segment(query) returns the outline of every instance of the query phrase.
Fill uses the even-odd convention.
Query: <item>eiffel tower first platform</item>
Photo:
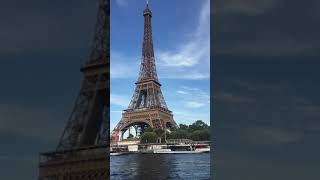
[[[53,151],[40,154],[39,171],[39,180],[104,180],[109,178],[109,141],[110,137],[109,124],[110,91],[109,84],[109,78],[110,56],[109,51],[110,47],[109,40],[109,18],[110,14],[109,7],[110,0],[99,0],[99,6],[95,34],[90,57],[81,68],[84,77],[82,83],[81,89],[72,112],[58,144],[57,148]]]
[[[133,96],[129,105],[127,109],[122,113],[122,117],[120,121],[115,128],[112,133],[112,141],[116,142],[123,139],[123,135],[128,129],[130,134],[130,127],[134,127],[137,134],[143,133],[145,128],[148,127],[159,129],[173,128],[177,128],[177,125],[173,118],[173,114],[168,108],[164,99],[163,95],[161,91],[161,85],[159,81],[157,76],[153,45],[152,32],[152,28],[151,23],[152,13],[147,2],[146,7],[143,12],[144,20],[144,33],[143,40],[142,57],[139,76],[136,82],[136,87]]]

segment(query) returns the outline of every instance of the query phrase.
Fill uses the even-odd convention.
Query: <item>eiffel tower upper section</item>
[[[107,16],[108,9],[107,0],[99,0],[99,6],[95,28],[95,32],[93,40],[92,49],[89,59],[86,62],[84,66],[88,66],[106,64],[107,62],[105,57],[109,57],[110,48],[109,43],[109,32],[106,30],[108,29],[107,25],[109,24]]]
[[[167,106],[160,88],[161,86],[158,79],[156,68],[154,53],[152,33],[152,27],[151,23],[152,13],[149,7],[148,2],[143,12],[144,20],[144,33],[143,37],[142,58],[140,68],[139,76],[136,84],[136,88],[133,96],[129,105],[128,110],[143,108],[147,108],[160,107],[165,109],[169,111]]]
[[[143,82],[148,80],[152,80],[156,82],[157,83],[159,83],[157,75],[155,61],[153,44],[152,33],[152,27],[151,23],[152,13],[150,9],[148,3],[143,13],[144,19],[144,35],[143,39],[142,58],[139,76],[137,83]]]

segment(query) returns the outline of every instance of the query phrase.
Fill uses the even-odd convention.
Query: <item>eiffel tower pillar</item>
[[[84,75],[81,88],[73,110],[63,132],[56,150],[40,154],[39,171],[39,180],[99,180],[103,180],[108,179],[109,175],[109,131],[109,116],[110,98],[109,77],[110,57],[109,50],[110,46],[109,41],[109,19],[110,13],[109,0],[99,0],[99,6],[96,26],[92,49],[89,60],[81,67],[81,71]]]

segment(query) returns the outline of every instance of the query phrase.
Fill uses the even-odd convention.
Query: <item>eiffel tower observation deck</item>
[[[122,140],[125,132],[133,127],[135,130],[137,136],[144,132],[144,129],[148,127],[159,129],[176,128],[177,126],[176,122],[174,121],[172,112],[168,108],[164,99],[161,89],[161,85],[158,78],[157,73],[154,53],[152,31],[152,12],[149,6],[148,1],[143,12],[144,20],[144,30],[142,52],[142,56],[139,75],[137,80],[135,89],[130,103],[127,109],[123,113],[121,119],[113,131],[112,134],[113,141],[118,141]]]

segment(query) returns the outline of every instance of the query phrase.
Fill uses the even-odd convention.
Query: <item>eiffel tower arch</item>
[[[75,179],[79,180],[90,179],[98,180],[107,179],[109,176],[109,160],[108,156],[109,152],[109,108],[110,104],[109,97],[110,92],[109,83],[109,77],[110,57],[109,50],[110,46],[109,41],[109,17],[110,13],[109,0],[99,0],[97,20],[91,53],[89,58],[80,69],[83,74],[83,79],[80,91],[74,107],[65,127],[58,144],[56,150],[40,154],[39,173],[39,180],[46,180]]]
[[[161,89],[161,85],[158,79],[156,68],[153,44],[152,33],[152,27],[151,23],[152,13],[147,2],[146,7],[143,12],[144,20],[144,31],[142,52],[142,56],[139,75],[133,95],[130,103],[128,107],[122,114],[122,118],[113,131],[112,134],[113,141],[118,141],[123,138],[123,134],[128,130],[130,131],[130,127],[134,127],[136,132],[142,133],[146,127],[156,128],[160,129],[173,128],[177,128],[177,125],[173,118],[172,111],[169,110],[164,99]]]

